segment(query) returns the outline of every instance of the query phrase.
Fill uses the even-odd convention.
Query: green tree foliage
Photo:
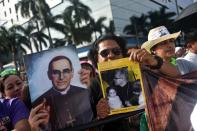
[[[27,26],[23,26],[19,25],[15,26],[15,27],[20,34],[23,35],[24,39],[22,40],[26,40],[29,44],[30,45],[30,49],[31,53],[33,53],[33,49],[32,49],[34,46],[37,52],[42,51],[42,48],[39,47],[45,46],[43,47],[47,47],[47,40],[49,39],[47,35],[46,35],[42,32],[41,31],[37,32],[36,29],[35,25],[30,22],[29,22]],[[40,46],[38,42],[39,41],[40,41],[42,45]]]
[[[69,14],[70,12],[73,19],[73,22],[77,24],[77,25],[79,28],[81,23],[85,21],[86,22],[90,20],[91,18],[90,13],[92,12],[90,8],[84,4],[79,0],[67,0],[69,1],[71,5],[65,8],[64,13],[68,13]]]
[[[24,47],[25,45],[28,48],[30,48],[29,44],[21,34],[16,31],[16,27],[14,26],[12,27],[8,29],[7,29],[4,27],[0,27],[0,37],[1,45],[4,45],[2,46],[5,50],[6,53],[7,51],[8,57],[10,53],[12,57],[12,59],[15,63],[16,66],[16,61],[23,55],[21,54],[26,54],[26,51]],[[12,61],[10,60],[9,60],[7,61]]]
[[[106,25],[105,30],[106,33],[114,34],[115,32],[115,28],[114,21],[112,20],[110,20],[108,28]]]
[[[100,17],[96,22],[92,17],[90,20],[90,27],[91,29],[94,33],[95,39],[97,39],[97,34],[98,32],[101,36],[102,34],[104,29],[106,29],[106,25],[105,27],[104,22],[106,19],[106,17]]]
[[[65,40],[67,40],[67,44],[75,44],[77,45],[82,43],[83,42],[89,42],[91,41],[91,37],[92,31],[90,25],[91,24],[87,24],[91,18],[90,16],[90,12],[91,12],[90,8],[82,3],[78,0],[69,0],[69,1],[71,5],[65,8],[64,13],[63,11],[62,17],[64,25],[64,30],[58,30],[65,34]]]
[[[82,43],[83,42],[90,42],[91,40],[91,27],[90,29],[89,25],[86,25],[78,27],[77,24],[72,16],[72,11],[68,12],[69,11],[65,10],[62,17],[63,17],[63,21],[65,26],[64,29],[65,39],[67,40],[68,44],[75,44],[77,45]]]
[[[167,27],[167,28],[171,28],[170,27],[173,21],[173,17],[177,14],[173,12],[166,12],[166,9],[164,8],[160,8],[160,10],[156,11],[149,11],[147,15],[143,14],[139,17],[135,16],[130,17],[130,24],[125,26],[123,31],[124,33],[139,36],[147,36],[149,30],[155,27],[163,25]]]
[[[53,43],[52,44],[52,39],[51,37],[49,28],[48,23],[48,19],[52,17],[52,15],[50,11],[50,9],[48,5],[45,0],[23,0],[19,1],[16,5],[16,7],[17,13],[20,9],[20,12],[22,16],[22,17],[29,18],[32,16],[31,20],[35,22],[36,24],[37,31],[39,35],[43,34],[40,32],[39,23],[40,20],[44,26],[45,25],[47,27],[49,36],[49,42],[51,47]],[[42,41],[39,41],[39,46],[41,47],[39,47],[42,51]],[[40,40],[42,39],[41,36],[37,36],[41,38],[38,38],[38,40]],[[35,39],[34,42],[35,44]]]
[[[139,17],[135,16],[130,17],[130,22],[131,24],[125,26],[124,30],[123,31],[124,33],[138,36],[142,36],[147,35],[147,27],[148,25],[147,20],[147,16],[143,14]]]
[[[148,12],[149,26],[148,28],[150,29],[155,27],[163,25],[167,27],[167,29],[168,27],[169,29],[172,24],[174,20],[173,17],[177,14],[174,12],[166,12],[166,8],[162,7],[159,11],[152,11]]]

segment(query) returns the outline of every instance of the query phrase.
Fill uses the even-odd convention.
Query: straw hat
[[[150,30],[148,36],[148,41],[146,41],[146,42],[142,44],[141,48],[145,48],[147,51],[151,53],[151,48],[159,43],[169,39],[175,39],[180,35],[181,31],[171,34],[169,32],[165,26],[159,26],[161,27],[157,27]]]

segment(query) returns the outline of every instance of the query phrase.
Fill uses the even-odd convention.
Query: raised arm
[[[159,71],[164,74],[172,77],[176,77],[181,75],[179,71],[176,66],[174,66],[167,62],[162,61],[162,64],[161,61],[156,58],[151,54],[144,49],[130,49],[128,53],[130,54],[130,55],[129,59],[133,61],[136,61],[147,66],[149,66],[153,68],[155,67],[158,68]]]

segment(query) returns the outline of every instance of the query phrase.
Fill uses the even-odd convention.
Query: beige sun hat
[[[175,39],[180,35],[181,31],[171,34],[169,32],[165,26],[160,26],[155,28],[154,28],[149,31],[148,37],[148,41],[146,41],[146,42],[142,44],[141,48],[145,48],[147,51],[151,53],[151,48],[159,43],[169,39]]]

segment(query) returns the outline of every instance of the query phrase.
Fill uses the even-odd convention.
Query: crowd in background
[[[126,57],[129,57],[129,60],[139,62],[142,68],[148,68],[157,73],[161,73],[170,77],[179,77],[186,74],[197,71],[197,29],[191,29],[185,33],[185,47],[176,47],[176,40],[181,34],[181,32],[171,33],[168,30],[165,26],[160,26],[154,28],[149,31],[148,37],[148,41],[142,44],[141,48],[137,49],[127,49],[125,40],[115,35],[109,34],[104,35],[100,37],[94,42],[90,51],[88,55],[88,61],[81,61],[81,65],[80,78],[81,82],[87,86],[90,92],[91,104],[94,116],[92,120],[99,120],[107,117],[110,112],[110,104],[107,99],[103,98],[100,82],[97,73],[97,63],[118,59]],[[1,83],[0,90],[1,94],[0,113],[0,130],[10,130],[15,129],[21,131],[36,130],[34,131],[42,130],[46,130],[50,129],[50,125],[49,121],[50,115],[50,106],[46,105],[46,100],[43,100],[42,103],[33,108],[32,108],[28,91],[28,86],[25,82],[26,79],[22,77],[15,71],[8,71],[1,74]],[[147,119],[145,118],[141,118],[143,114],[137,116],[133,116],[116,120],[105,124],[97,128],[87,129],[85,130],[121,131],[138,130],[140,129],[140,119]],[[118,108],[128,104],[119,102]],[[108,92],[110,95],[116,90],[112,90]],[[194,115],[192,118],[192,125],[195,120]],[[116,97],[119,101],[120,101],[120,97]],[[116,96],[116,91],[114,95]],[[195,109],[193,114],[195,114]]]

